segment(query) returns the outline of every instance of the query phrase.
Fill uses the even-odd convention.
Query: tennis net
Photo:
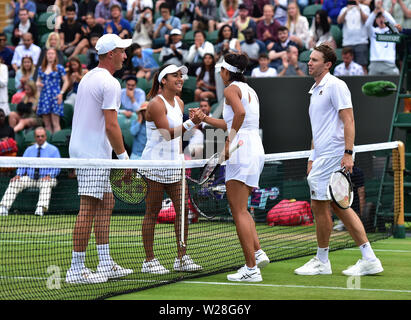
[[[39,299],[43,300],[68,299],[100,299],[127,292],[136,291],[185,279],[234,270],[245,263],[228,204],[224,182],[224,165],[208,182],[201,186],[182,176],[189,176],[195,180],[200,174],[206,160],[178,161],[138,161],[27,158],[0,157],[0,190],[2,209],[0,219],[0,299]],[[273,262],[312,254],[316,252],[315,222],[309,206],[310,196],[306,179],[307,151],[266,155],[264,170],[261,176],[259,189],[254,189],[249,199],[249,210],[254,218],[262,248]],[[122,169],[129,169],[112,183],[120,188],[132,181],[132,188],[125,191],[131,197],[136,190],[140,198],[135,204],[116,198],[111,219],[109,237],[111,257],[122,267],[132,269],[133,273],[125,277],[96,284],[74,284],[66,282],[66,275],[72,260],[74,228],[80,207],[80,198],[78,194],[78,182],[82,176],[86,184],[95,190],[94,181],[104,179],[107,172],[116,172]],[[396,175],[398,142],[356,146],[355,174],[352,178],[356,196],[353,205],[358,211],[371,242],[388,237],[393,231],[395,218],[401,207],[401,187]],[[55,175],[55,185],[50,182],[46,185],[52,190],[49,201],[43,186],[28,183],[17,188],[11,179],[16,176],[16,170],[27,177],[39,171],[41,181],[46,174]],[[334,219],[335,230],[331,234],[330,251],[356,246],[347,231]],[[94,229],[89,240],[86,253],[85,264],[89,269],[96,270],[100,257],[96,245],[99,231]],[[178,248],[186,248],[186,254],[202,269],[176,271],[176,260]],[[151,182],[143,186],[141,181],[131,179],[131,169],[134,169],[147,179],[168,179],[177,188],[169,187],[166,192]],[[143,272],[143,261],[152,253],[169,273],[159,274]],[[160,201],[159,214],[152,220],[145,220],[148,202],[153,209]],[[180,214],[179,205],[169,199],[170,192],[174,198],[185,202]],[[44,208],[43,215],[34,213],[39,203]],[[150,230],[154,226],[154,239],[150,238]]]

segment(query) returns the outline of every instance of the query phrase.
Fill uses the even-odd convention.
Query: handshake
[[[190,108],[189,111],[189,117],[192,122],[197,125],[204,121],[207,116],[200,108]]]

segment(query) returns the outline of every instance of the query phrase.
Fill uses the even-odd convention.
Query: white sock
[[[372,261],[376,260],[377,258],[369,242],[367,242],[359,246],[360,250],[362,254],[362,256],[365,260]]]
[[[72,257],[71,266],[73,269],[81,269],[85,267],[85,259],[86,253],[84,252],[77,252],[73,251],[72,253]]]
[[[262,251],[264,250],[260,249],[256,251],[255,252],[256,255],[264,252]]]
[[[255,271],[257,267],[255,264],[255,266],[251,268],[246,265],[247,270],[250,271]]]
[[[97,249],[98,253],[99,261],[101,265],[108,265],[113,263],[112,259],[110,255],[109,248],[109,244],[105,244],[101,245],[97,245]]]
[[[316,256],[322,263],[326,263],[328,260],[329,247],[325,248],[322,248],[318,247]]]

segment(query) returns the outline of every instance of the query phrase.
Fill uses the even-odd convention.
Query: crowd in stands
[[[144,122],[144,111],[146,104],[146,90],[156,70],[163,64],[187,65],[190,77],[196,80],[192,97],[195,102],[208,101],[210,105],[220,100],[222,95],[222,83],[219,67],[224,55],[229,52],[245,52],[249,58],[249,64],[245,72],[247,76],[258,77],[308,76],[307,64],[300,57],[315,46],[325,42],[340,50],[341,60],[334,70],[335,75],[365,75],[398,74],[400,51],[395,43],[376,41],[376,34],[390,32],[387,23],[405,30],[411,28],[411,0],[166,0],[19,0],[10,2],[10,24],[0,32],[0,107],[7,118],[6,122],[16,134],[43,125],[50,135],[60,131],[66,105],[74,106],[77,87],[81,79],[87,71],[97,66],[98,58],[95,46],[97,39],[105,33],[114,33],[123,38],[131,38],[134,43],[127,50],[127,59],[122,69],[113,75],[123,84],[122,105],[119,114],[128,123],[130,132],[139,147],[128,146],[136,159],[141,151],[141,129]],[[15,92],[9,96],[10,81],[14,81]]]

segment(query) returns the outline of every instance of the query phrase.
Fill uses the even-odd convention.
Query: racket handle
[[[230,155],[241,146],[243,145],[243,140],[239,140],[237,144],[230,149],[229,152]]]

